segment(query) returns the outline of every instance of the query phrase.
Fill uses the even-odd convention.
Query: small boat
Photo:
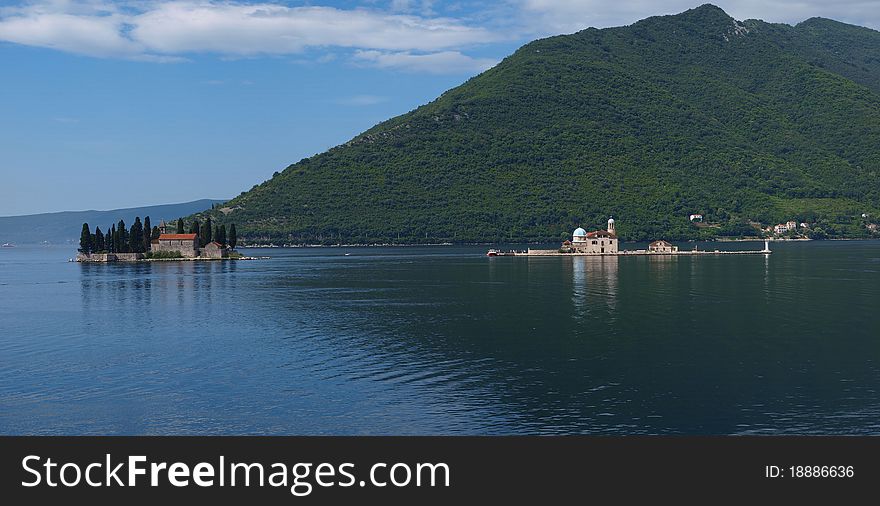
[[[7,243],[2,244],[0,247],[7,248],[12,248],[16,247],[12,244],[7,242]]]
[[[504,256],[513,256],[525,254],[525,252],[518,252],[513,250],[507,251],[502,251],[495,249],[490,249],[485,255],[489,257]]]

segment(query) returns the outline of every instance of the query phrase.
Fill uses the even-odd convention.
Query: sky
[[[72,210],[108,209],[190,201],[202,198],[230,199],[293,163],[346,141],[380,121],[407,112],[490,67],[532,39],[594,27],[623,26],[652,15],[673,14],[698,6],[701,0],[501,0],[493,2],[464,0],[252,1],[182,0],[0,0],[0,216]],[[880,30],[880,0],[720,0],[713,2],[737,19],[753,18],[793,24],[817,15]]]

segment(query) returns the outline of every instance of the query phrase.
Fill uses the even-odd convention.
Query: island
[[[176,230],[171,231],[163,219],[158,226],[151,227],[150,217],[145,217],[143,223],[138,216],[128,229],[123,220],[109,227],[106,234],[97,226],[93,233],[88,223],[83,223],[76,262],[114,262],[161,261],[172,260],[226,260],[253,259],[234,251],[238,240],[235,224],[231,224],[228,233],[225,225],[213,226],[209,216],[203,224],[194,219],[190,224],[188,233],[183,217],[177,220]]]
[[[490,257],[503,256],[607,256],[630,255],[686,255],[749,254],[770,254],[769,240],[764,239],[764,248],[760,250],[698,250],[695,246],[694,250],[681,250],[676,246],[664,240],[656,240],[650,243],[647,249],[631,250],[620,250],[618,238],[614,219],[609,217],[606,229],[589,232],[579,226],[572,234],[572,240],[565,240],[559,249],[537,249],[502,251],[495,249],[490,249],[486,255]]]

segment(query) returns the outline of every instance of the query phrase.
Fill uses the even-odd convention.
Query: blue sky
[[[343,142],[380,121],[415,108],[492,65],[530,39],[587,28],[623,25],[651,15],[676,13],[698,5],[700,1],[664,0],[505,0],[493,2],[411,0],[333,1],[90,0],[0,1],[0,216],[65,210],[106,209],[234,196],[296,161]],[[816,15],[876,28],[880,27],[880,1],[745,0],[713,2],[738,19],[755,18],[791,24]]]

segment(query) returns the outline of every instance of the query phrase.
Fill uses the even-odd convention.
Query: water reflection
[[[572,299],[575,309],[576,318],[585,318],[590,310],[591,305],[595,308],[600,306],[614,311],[616,306],[618,282],[618,265],[619,259],[615,257],[575,256],[570,258],[571,275],[572,283]],[[610,317],[614,318],[613,312]]]
[[[360,249],[347,258],[334,250],[270,252],[275,258],[260,262],[176,262],[100,265],[39,262],[1,271],[0,334],[0,433],[491,434],[548,433],[876,433],[880,322],[863,317],[880,305],[875,251],[864,244],[779,245],[769,263],[757,256],[604,258],[600,257],[486,259],[478,249]]]

